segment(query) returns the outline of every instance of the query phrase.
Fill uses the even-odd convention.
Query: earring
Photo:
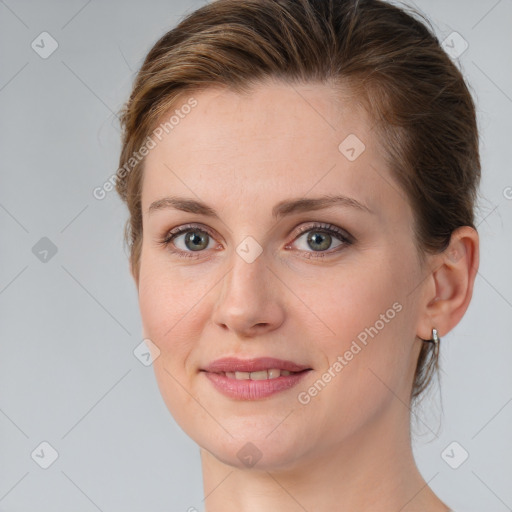
[[[437,357],[439,353],[439,349],[440,339],[437,329],[433,328],[432,331],[432,338],[428,340],[422,340],[425,342],[433,343],[434,345],[434,356]]]
[[[421,341],[432,343],[437,346],[439,344],[440,340],[437,329],[433,328],[432,331],[432,335],[431,339],[424,339]]]

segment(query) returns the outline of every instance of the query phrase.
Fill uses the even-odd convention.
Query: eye
[[[213,236],[209,230],[193,225],[183,225],[167,233],[163,239],[158,241],[159,244],[168,247],[172,244],[177,249],[170,248],[171,252],[175,253],[179,256],[184,257],[195,257],[194,253],[213,248],[211,244],[214,244]]]
[[[303,234],[295,238],[294,242],[302,241],[302,248],[299,250],[309,253],[308,258],[313,258],[324,257],[333,253],[337,253],[344,248],[353,243],[353,238],[346,232],[335,226],[328,224],[314,224],[307,226],[301,226],[298,231]],[[337,250],[327,251],[332,247],[333,239],[340,242],[333,248]],[[289,244],[287,248],[291,246]]]
[[[315,223],[314,225],[302,226],[298,229],[299,236],[295,236],[294,243],[303,239],[303,247],[298,249],[302,252],[308,254],[307,258],[317,258],[339,252],[347,246],[352,244],[354,241],[353,237],[345,231],[337,227],[330,224]],[[180,226],[168,232],[158,243],[171,251],[180,257],[195,258],[197,253],[204,252],[205,249],[212,249],[216,247],[213,233],[209,229],[192,224]],[[333,241],[339,241],[335,248],[337,250],[326,251],[332,247]],[[290,248],[292,244],[287,244],[286,249]]]

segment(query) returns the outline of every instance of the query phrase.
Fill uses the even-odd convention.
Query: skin
[[[458,228],[447,251],[420,262],[413,235],[413,211],[388,169],[370,118],[350,97],[320,83],[296,86],[266,81],[243,95],[220,88],[210,88],[192,95],[199,103],[146,157],[142,194],[143,238],[138,291],[144,334],[154,345],[154,370],[164,402],[179,425],[200,447],[207,512],[279,510],[296,511],[358,510],[401,511],[448,511],[448,507],[432,492],[416,467],[411,450],[409,402],[416,362],[423,339],[430,339],[434,326],[442,337],[457,324],[468,307],[478,264],[478,235],[471,227]],[[245,358],[271,356],[309,365],[313,370],[294,388],[260,400],[244,401],[224,397],[199,370],[214,360],[226,356]],[[306,406],[298,402],[298,394],[309,389],[350,347],[359,334],[385,315],[395,302],[402,307]],[[284,199],[317,197],[326,194],[344,194],[367,206],[372,213],[348,205],[292,214],[276,221],[271,215],[272,207]],[[322,257],[313,257],[323,250],[307,242],[307,233],[296,230],[318,222],[334,225],[348,232],[356,240],[348,245],[333,236]],[[170,195],[200,200],[218,212],[219,219],[169,208],[147,211],[153,202]],[[212,230],[200,252],[191,250],[183,233],[166,247],[159,243],[171,229],[191,223]],[[351,133],[365,143],[365,150],[350,162],[337,147]],[[250,264],[235,249],[248,236],[252,236],[264,251]],[[254,467],[247,467],[236,455],[250,441],[262,455]],[[170,249],[186,251],[192,258],[180,257]]]

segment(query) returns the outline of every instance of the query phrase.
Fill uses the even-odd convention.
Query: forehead
[[[273,203],[286,197],[306,196],[308,192],[325,193],[338,192],[375,203],[384,192],[382,173],[386,172],[383,155],[368,115],[354,98],[323,84],[293,85],[278,83],[267,83],[255,87],[251,92],[242,94],[223,88],[212,88],[181,97],[174,105],[172,111],[163,116],[162,123],[175,114],[173,125],[146,157],[142,199],[143,211],[147,211],[149,204],[165,192],[171,192],[175,195],[198,196],[214,203],[220,208],[228,197],[240,207],[255,205],[255,200],[272,199]],[[196,106],[181,109],[187,102]]]

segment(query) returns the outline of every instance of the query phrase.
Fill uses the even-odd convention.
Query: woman
[[[156,377],[165,403],[180,426],[200,447],[207,512],[265,510],[306,511],[446,511],[450,508],[434,494],[416,468],[410,441],[410,411],[436,373],[441,338],[458,324],[469,305],[478,264],[478,236],[474,224],[473,210],[480,174],[475,106],[462,76],[425,25],[402,10],[381,1],[307,0],[218,0],[195,11],[156,43],[144,61],[122,115],[124,138],[116,186],[130,213],[125,236],[130,246],[130,267],[137,286],[144,334],[151,349]]]

